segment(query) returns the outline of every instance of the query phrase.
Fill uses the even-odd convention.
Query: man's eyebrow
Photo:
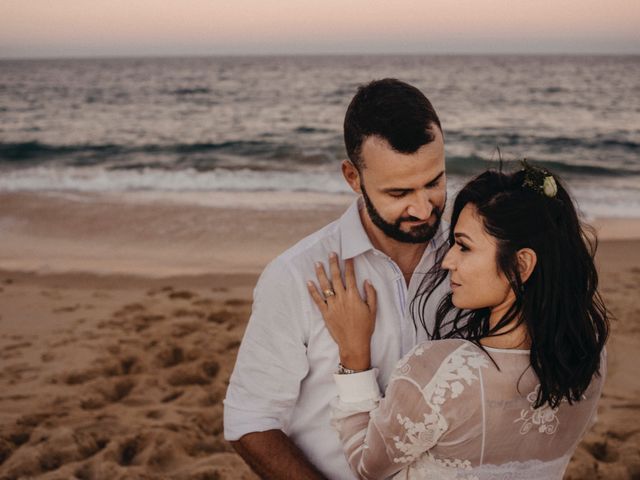
[[[386,193],[395,192],[409,192],[415,189],[411,188],[393,187],[388,187],[390,188],[385,188],[381,190]],[[444,170],[443,170],[432,179],[428,181],[425,185],[426,186],[430,186],[436,184],[443,176],[445,172]]]
[[[465,238],[472,242],[474,241],[466,234],[462,232],[456,232],[455,234],[454,232],[454,237],[457,238]]]
[[[412,188],[405,188],[395,187],[391,187],[389,188],[385,188],[381,190],[386,193],[397,192],[397,193],[402,192],[409,192],[413,190]]]
[[[443,176],[445,172],[444,170],[431,180],[425,184],[425,186],[429,186],[434,184],[438,182]]]

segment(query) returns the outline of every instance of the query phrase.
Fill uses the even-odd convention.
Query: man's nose
[[[433,210],[433,207],[430,201],[428,192],[417,192],[412,201],[411,205],[408,207],[407,212],[411,217],[417,218],[421,220],[426,220],[430,217]]]

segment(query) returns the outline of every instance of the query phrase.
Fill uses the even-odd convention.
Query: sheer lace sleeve
[[[479,394],[479,370],[488,360],[467,342],[453,341],[426,342],[416,347],[400,361],[391,379],[384,398],[380,399],[374,392],[377,388],[364,386],[366,372],[370,381],[375,382],[375,375],[366,371],[358,378],[343,374],[337,379],[339,396],[332,404],[332,423],[338,432],[348,461],[355,474],[364,479],[376,479],[389,477],[413,462],[434,447],[452,425],[461,422],[459,405],[463,403],[467,406],[465,415],[473,415],[468,406],[475,404],[469,397]]]

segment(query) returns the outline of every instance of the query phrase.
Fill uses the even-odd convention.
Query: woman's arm
[[[394,474],[414,462],[435,445],[448,426],[437,405],[430,405],[415,382],[408,377],[394,377],[387,389],[385,399],[364,399],[365,393],[377,388],[374,370],[345,376],[336,382],[339,390],[339,397],[332,402],[332,424],[338,432],[347,460],[353,472],[361,479],[384,479]]]
[[[375,327],[376,297],[374,288],[365,280],[364,289],[367,297],[363,300],[358,291],[352,260],[345,261],[345,279],[343,283],[337,257],[333,254],[329,259],[331,278],[327,276],[321,264],[315,265],[320,289],[312,282],[308,283],[309,292],[322,314],[329,331],[339,347],[340,361],[345,368],[359,371],[351,374],[338,374],[334,376],[340,394],[332,403],[332,425],[337,429],[348,461],[352,469],[360,478],[371,479],[386,478],[410,464],[435,445],[438,439],[447,428],[446,422],[441,414],[439,405],[431,405],[422,392],[424,378],[413,378],[414,373],[421,377],[425,374],[423,362],[418,357],[422,352],[417,347],[403,361],[402,374],[393,376],[386,393],[386,397],[382,400],[376,378],[376,370],[370,368],[370,341]]]

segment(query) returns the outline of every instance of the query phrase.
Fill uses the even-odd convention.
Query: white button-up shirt
[[[354,202],[341,218],[302,240],[270,263],[262,274],[254,291],[253,310],[238,355],[224,402],[224,431],[226,440],[237,440],[247,433],[281,429],[299,447],[317,468],[331,480],[354,479],[343,453],[337,434],[330,425],[330,402],[337,394],[333,376],[339,362],[338,349],[307,290],[306,281],[317,281],[314,268],[315,261],[322,261],[328,273],[328,253],[337,252],[342,265],[345,259],[353,258],[356,276],[361,294],[363,281],[368,278],[377,291],[377,319],[371,346],[372,364],[378,368],[378,381],[383,391],[397,361],[419,342],[428,339],[422,325],[412,320],[410,304],[422,280],[433,264],[436,250],[446,239],[446,227],[442,226],[425,251],[408,286],[398,265],[385,254],[374,248],[362,224],[358,209],[358,202]],[[441,293],[428,304],[425,317],[432,325]]]

